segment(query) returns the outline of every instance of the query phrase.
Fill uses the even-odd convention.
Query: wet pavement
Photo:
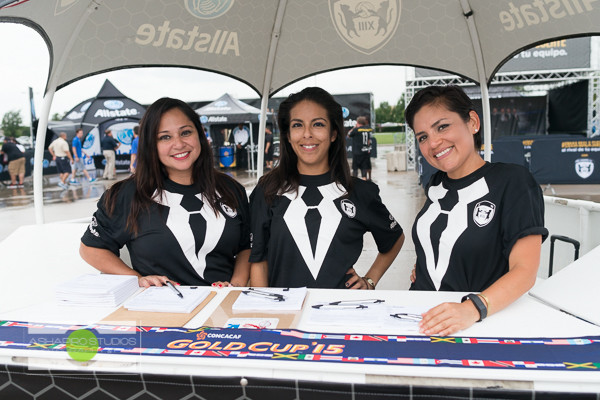
[[[414,246],[410,237],[410,229],[415,217],[425,200],[423,189],[418,185],[418,177],[415,171],[391,172],[387,171],[386,153],[393,150],[393,147],[380,146],[378,159],[374,160],[372,173],[373,181],[379,185],[381,198],[389,210],[405,231],[406,240],[402,250],[378,286],[378,289],[406,289],[409,285],[409,277],[415,258]],[[115,182],[100,180],[91,184],[84,181],[81,185],[73,186],[65,190],[57,186],[58,176],[45,176],[44,189],[44,212],[45,222],[89,219],[96,209],[96,203],[103,192]],[[0,241],[4,239],[17,228],[22,225],[35,224],[35,214],[33,204],[33,184],[29,176],[24,188],[10,189],[0,185]],[[562,197],[600,202],[600,185],[543,185],[544,194]],[[377,255],[377,249],[372,236],[368,234],[365,238],[362,254],[355,267],[361,276],[367,271]],[[225,171],[243,185],[250,192],[257,182],[256,173],[249,173],[245,171],[231,170]],[[125,179],[129,174],[118,174],[118,179]]]

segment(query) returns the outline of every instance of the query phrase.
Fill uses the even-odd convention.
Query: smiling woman
[[[431,86],[420,91],[414,96],[405,113],[407,123],[414,131],[421,152],[427,161],[439,170],[430,180],[426,188],[427,201],[417,216],[412,231],[417,257],[415,270],[411,278],[413,290],[473,291],[478,293],[465,296],[462,303],[444,303],[426,312],[420,325],[421,332],[430,335],[449,335],[466,328],[509,305],[531,288],[535,281],[540,259],[541,242],[549,233],[544,227],[544,204],[541,190],[527,169],[517,165],[498,163],[486,163],[479,155],[481,133],[479,119],[468,96],[458,86]]]
[[[380,200],[377,184],[351,178],[345,150],[342,109],[329,93],[319,87],[310,87],[288,97],[279,107],[278,122],[281,132],[281,149],[280,164],[261,179],[251,196],[252,225],[251,284],[255,286],[374,289],[395,258],[403,244],[404,236],[401,228]],[[353,267],[362,251],[363,236],[368,231],[372,232],[380,252],[364,277],[358,276]]]
[[[140,286],[161,286],[170,281],[188,285],[246,286],[249,276],[249,217],[247,197],[242,186],[227,176],[215,170],[209,145],[197,114],[184,101],[163,97],[149,107],[141,120],[136,171],[131,177],[114,185],[101,198],[91,223],[82,238],[80,253],[85,261],[103,273],[137,275]],[[117,255],[123,246],[128,246],[133,268],[129,268]]]

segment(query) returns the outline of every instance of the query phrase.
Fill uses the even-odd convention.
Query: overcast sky
[[[165,68],[142,68],[117,71],[98,75],[75,82],[56,92],[50,114],[66,112],[82,101],[96,95],[107,78],[125,95],[142,104],[148,104],[161,97],[166,96],[179,98],[185,101],[208,101],[216,99],[226,92],[238,98],[248,98],[257,97],[256,93],[246,85],[231,78],[212,73],[187,69]],[[34,92],[34,102],[37,114],[41,112],[43,96],[49,67],[49,57],[45,43],[35,31],[22,25],[4,23],[0,23],[0,53],[2,57],[0,64],[0,118],[8,111],[19,110],[26,125],[30,120],[28,96],[28,87],[32,87]],[[384,100],[395,105],[405,88],[406,68],[397,66],[372,67],[355,68],[322,74],[302,80],[278,93],[277,96],[297,91],[307,86],[320,86],[334,94],[373,92],[376,107]]]

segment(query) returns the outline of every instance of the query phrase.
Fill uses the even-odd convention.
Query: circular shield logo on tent
[[[399,24],[401,9],[401,0],[329,0],[330,17],[339,36],[351,47],[357,51],[369,55],[381,49],[393,36]]]
[[[103,103],[106,108],[114,110],[121,109],[124,105],[124,103],[122,101],[118,100],[107,100]]]
[[[488,201],[480,201],[475,207],[473,213],[473,219],[476,224],[480,227],[482,227],[490,223],[494,216],[496,205]]]
[[[343,118],[347,118],[350,114],[350,112],[348,108],[344,107],[342,107],[343,117]]]
[[[575,160],[575,170],[578,176],[582,178],[582,179],[586,179],[591,176],[594,170],[594,160],[587,158],[580,158]]]
[[[201,117],[200,115],[200,121],[203,125],[204,124],[208,122],[208,117],[206,115],[202,115]]]
[[[118,141],[126,145],[131,145],[131,143],[133,139],[133,133],[132,129],[121,129],[117,131],[117,137]]]
[[[93,146],[95,139],[95,135],[90,132],[86,137],[82,146],[86,150],[91,148]]]
[[[234,0],[184,0],[186,8],[190,14],[198,18],[203,19],[213,19],[219,17],[223,15],[230,9],[234,2]]]

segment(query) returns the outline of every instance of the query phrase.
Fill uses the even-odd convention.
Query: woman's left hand
[[[346,288],[353,289],[367,289],[369,288],[367,284],[364,280],[364,279],[359,276],[354,269],[355,268],[350,268],[346,273],[346,275],[351,275],[351,277],[347,280],[345,284]]]
[[[470,300],[462,303],[443,303],[431,309],[423,314],[423,318],[419,325],[419,332],[428,335],[448,336],[460,330],[466,329],[478,321],[480,317],[478,312]]]

